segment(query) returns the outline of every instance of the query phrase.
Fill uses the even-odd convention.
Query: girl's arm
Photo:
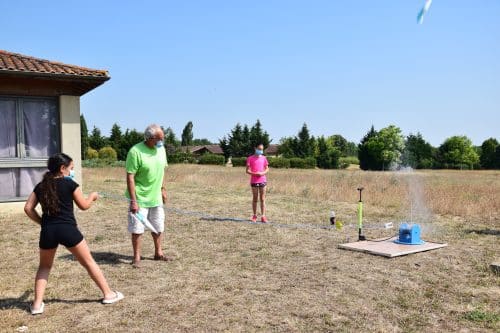
[[[98,192],[91,192],[87,198],[84,198],[82,191],[80,187],[78,187],[73,193],[73,199],[77,206],[82,210],[86,210],[90,208],[93,202],[93,201],[97,200],[98,196]]]
[[[254,175],[255,173],[250,170],[250,166],[247,166],[246,169],[246,173],[250,175]]]
[[[264,171],[252,173],[253,174],[259,176],[263,176],[267,174],[269,170],[269,167],[266,167]]]
[[[40,225],[42,220],[40,216],[36,210],[35,209],[38,203],[38,199],[33,191],[28,198],[24,207],[24,210],[26,214],[29,218],[35,222]]]

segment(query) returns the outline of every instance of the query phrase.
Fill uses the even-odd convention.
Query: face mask
[[[159,141],[157,141],[155,145],[157,149],[158,148],[162,148],[163,146],[163,141],[161,140]]]
[[[74,170],[70,170],[69,174],[68,176],[64,176],[64,178],[68,179],[73,180],[75,176],[75,174]]]
[[[262,155],[263,154],[263,150],[257,149],[255,151],[256,156],[257,155]]]

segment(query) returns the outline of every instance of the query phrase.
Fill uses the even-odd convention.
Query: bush
[[[247,158],[245,157],[233,157],[235,158],[231,158],[232,165],[235,166],[246,166],[246,162]]]
[[[88,147],[86,153],[86,159],[97,159],[99,156],[98,151],[90,147]]]
[[[187,152],[176,152],[168,156],[168,164],[185,163],[196,163],[196,160],[192,154]]]
[[[125,167],[125,161],[117,161],[98,159],[99,158],[95,159],[90,159],[82,161],[82,166],[86,168],[91,168],[112,167]]]
[[[201,156],[198,161],[200,165],[201,164],[218,165],[224,165],[225,161],[225,160],[224,156],[220,155],[213,154],[209,153],[206,153]]]
[[[270,167],[275,168],[290,168],[290,160],[286,158],[277,157],[275,158],[271,158],[268,160],[269,164]]]
[[[423,158],[417,165],[417,169],[432,169],[434,167],[434,163],[432,159]]]
[[[314,169],[316,166],[316,159],[313,157],[309,157],[305,158],[291,158],[290,161],[290,166],[291,168],[308,169]]]
[[[116,161],[117,159],[117,152],[111,147],[107,146],[100,149],[98,153],[99,159],[111,161]]]
[[[352,164],[359,165],[359,160],[358,158],[353,156],[348,156],[350,157],[341,157],[339,160],[339,167],[342,169],[344,169],[348,167]]]

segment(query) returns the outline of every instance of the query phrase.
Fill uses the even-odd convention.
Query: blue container
[[[402,223],[399,230],[399,238],[393,242],[400,244],[409,245],[420,245],[425,243],[420,237],[421,233],[421,229],[419,225],[415,224],[411,225],[406,223]]]

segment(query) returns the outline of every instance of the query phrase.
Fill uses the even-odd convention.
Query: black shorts
[[[84,238],[82,234],[78,229],[77,226],[69,223],[63,223],[59,224],[50,224],[42,226],[40,234],[39,247],[47,250],[56,248],[60,244],[68,248],[74,247],[81,242]]]
[[[264,187],[268,184],[266,182],[263,182],[259,183],[251,183],[251,187]]]

